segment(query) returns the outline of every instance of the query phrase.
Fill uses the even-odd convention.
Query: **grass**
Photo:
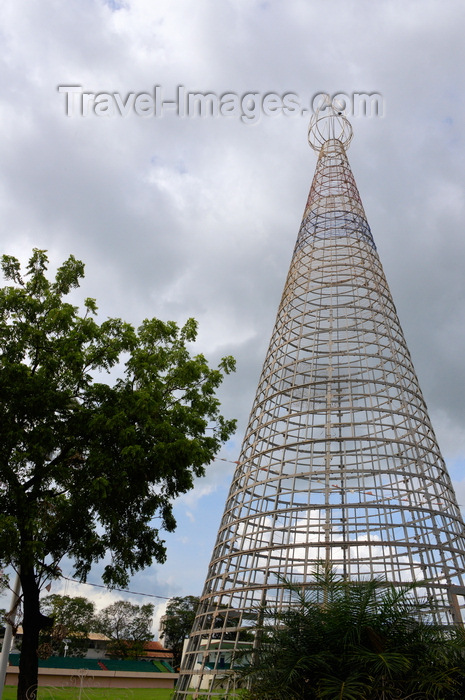
[[[79,688],[62,688],[40,687],[37,696],[37,700],[79,700],[120,700],[171,700],[174,691],[167,689],[138,689],[134,688],[126,689],[90,688],[83,688],[81,696],[79,694]],[[2,700],[16,700],[16,686],[5,686],[4,691],[2,696]]]

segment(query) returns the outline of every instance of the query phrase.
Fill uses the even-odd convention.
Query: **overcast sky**
[[[238,418],[238,433],[194,490],[177,502],[178,530],[167,538],[169,560],[133,577],[131,590],[164,596],[200,594],[219,522],[274,321],[317,158],[307,144],[308,113],[241,116],[230,112],[214,117],[180,117],[172,106],[150,116],[150,98],[138,102],[140,115],[130,101],[140,92],[173,102],[181,85],[185,93],[246,94],[294,95],[307,110],[318,93],[377,93],[382,97],[383,116],[351,117],[355,137],[348,154],[444,457],[453,478],[460,505],[465,505],[465,355],[464,44],[464,1],[279,0],[123,0],[4,0],[0,9],[0,185],[1,253],[14,254],[26,261],[33,247],[47,248],[54,266],[72,253],[87,264],[81,295],[96,297],[102,316],[119,316],[136,324],[151,316],[183,322],[192,315],[201,323],[198,349],[215,364],[224,353],[237,357],[237,373],[226,381],[221,393],[225,415]],[[79,99],[67,117],[67,95],[58,86],[79,86],[88,94],[117,93],[128,116],[105,112],[105,96],[89,104],[87,116],[80,116]],[[90,596],[101,606],[122,596],[87,586],[54,584],[53,591]],[[88,579],[100,584],[98,567]],[[148,598],[129,596],[133,602],[148,602]]]

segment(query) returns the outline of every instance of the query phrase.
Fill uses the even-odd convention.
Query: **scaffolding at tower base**
[[[353,132],[345,117],[333,114],[313,119],[309,139],[319,158],[237,466],[221,522],[199,608],[184,659],[175,697],[209,698],[235,691],[234,660],[255,643],[248,640],[262,605],[288,606],[282,576],[306,587],[318,562],[325,562],[349,580],[380,577],[397,586],[412,581],[422,582],[411,595],[431,601],[432,616],[443,624],[461,624],[465,586],[465,530],[457,502],[428,414],[346,153]]]

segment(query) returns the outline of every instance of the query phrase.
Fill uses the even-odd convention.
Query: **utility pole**
[[[2,650],[0,654],[0,698],[2,698],[5,683],[6,673],[13,635],[13,629],[16,617],[18,605],[20,597],[21,585],[19,573],[17,573],[12,591],[12,595],[10,609],[6,616],[6,622],[5,633],[3,641]]]

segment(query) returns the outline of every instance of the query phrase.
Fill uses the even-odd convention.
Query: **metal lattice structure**
[[[231,690],[230,653],[244,646],[244,633],[255,624],[260,603],[286,604],[280,575],[305,585],[320,560],[330,563],[349,580],[378,576],[396,584],[424,580],[416,595],[434,599],[442,624],[460,623],[464,593],[465,551],[464,526],[446,467],[442,459],[346,153],[353,131],[343,115],[314,116],[308,138],[319,157],[239,460],[225,508],[196,620],[192,631],[175,697],[214,697],[221,687]]]

